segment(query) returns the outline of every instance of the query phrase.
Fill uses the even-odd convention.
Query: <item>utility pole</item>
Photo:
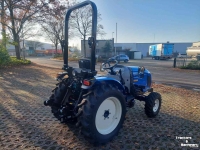
[[[112,32],[112,40],[113,38],[113,33],[115,32]]]
[[[116,44],[117,42],[117,22],[116,24]],[[115,47],[115,56],[116,54],[116,45]]]
[[[117,42],[117,22],[116,24],[116,44]]]

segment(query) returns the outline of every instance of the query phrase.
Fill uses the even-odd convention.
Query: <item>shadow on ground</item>
[[[79,130],[71,125],[60,124],[52,115],[49,107],[43,106],[43,101],[49,97],[53,88],[55,87],[53,78],[57,72],[61,71],[61,70],[38,66],[36,65],[31,65],[18,68],[11,68],[0,70],[0,147],[3,149],[48,149],[52,150],[61,149],[137,149],[189,149],[189,147],[181,147],[181,143],[186,143],[186,140],[175,139],[178,137],[191,137],[192,139],[187,142],[191,144],[200,144],[200,104],[199,99],[200,93],[162,85],[156,85],[154,89],[161,93],[163,100],[163,106],[160,113],[156,118],[150,119],[144,114],[143,103],[137,101],[134,108],[129,109],[126,116],[126,120],[123,127],[115,138],[107,144],[96,147],[87,142],[79,132]]]

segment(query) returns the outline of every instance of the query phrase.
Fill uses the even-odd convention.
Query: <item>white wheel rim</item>
[[[156,112],[158,110],[159,106],[159,100],[157,98],[155,101],[155,106],[154,104],[153,111]]]
[[[120,121],[122,113],[122,107],[120,101],[115,97],[110,97],[106,99],[105,99],[101,104],[98,109],[96,114],[95,121],[96,128],[99,133],[105,135],[110,133],[116,128]]]

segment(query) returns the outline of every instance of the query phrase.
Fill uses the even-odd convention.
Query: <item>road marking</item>
[[[182,86],[176,85],[171,85],[174,87],[180,88]]]
[[[156,84],[163,84],[160,82],[153,82]]]
[[[198,91],[200,91],[200,89],[196,88],[193,88],[193,90]]]

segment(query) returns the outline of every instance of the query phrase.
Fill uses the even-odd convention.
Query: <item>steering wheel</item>
[[[115,61],[115,64],[111,66],[110,65],[110,63],[111,62],[107,61],[106,62],[102,64],[102,68],[100,68],[104,70],[108,69],[112,72],[109,73],[114,74],[116,73],[113,71],[113,69],[118,63],[118,61],[117,60],[113,60]],[[109,67],[105,67],[106,65],[107,63],[109,66]]]

